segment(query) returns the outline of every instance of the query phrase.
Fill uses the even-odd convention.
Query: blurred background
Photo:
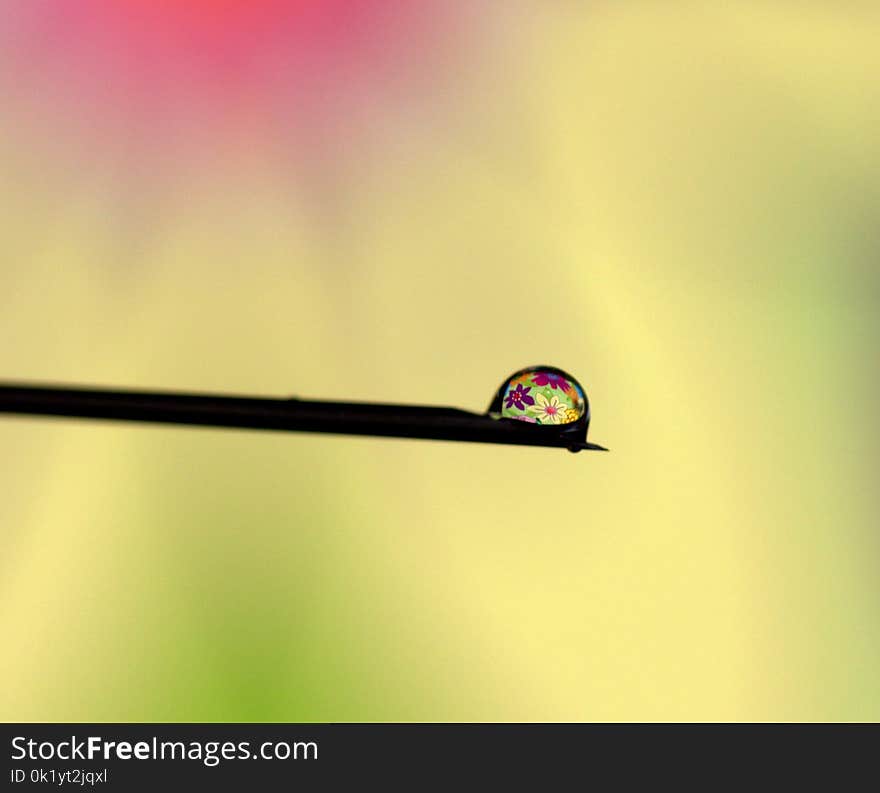
[[[546,361],[582,380],[594,407],[591,438],[613,451],[573,456],[558,450],[1,418],[0,539],[0,717],[4,720],[771,720],[880,719],[880,537],[877,530],[880,145],[880,8],[873,2],[428,2],[232,0],[11,0],[0,11],[0,379],[425,403],[483,410],[503,378],[519,367]]]

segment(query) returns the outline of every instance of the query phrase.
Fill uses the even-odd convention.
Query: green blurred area
[[[545,361],[579,376],[593,403],[591,438],[612,448],[607,456],[434,443],[137,427],[3,418],[0,433],[6,461],[0,481],[0,718],[7,720],[760,720],[880,718],[880,606],[876,504],[878,237],[880,198],[880,16],[874,3],[637,4],[554,4],[501,27],[491,51],[410,146],[391,147],[339,179],[332,208],[313,208],[274,171],[271,152],[129,209],[97,173],[52,171],[0,132],[0,167],[12,177],[0,191],[0,372],[2,378],[432,403],[482,410],[507,373]]]

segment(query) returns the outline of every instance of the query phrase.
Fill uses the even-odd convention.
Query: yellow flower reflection
[[[550,423],[554,424],[567,423],[567,406],[561,402],[557,396],[554,395],[549,398],[538,392],[535,396],[536,405],[529,407],[529,411],[533,412],[541,423]]]

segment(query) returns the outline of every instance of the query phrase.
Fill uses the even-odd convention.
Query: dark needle
[[[567,432],[565,428],[537,427],[533,425],[453,408],[422,406],[301,400],[82,388],[37,386],[32,384],[0,383],[0,413],[20,414],[270,430],[312,432],[556,447],[604,450],[601,446],[585,443],[585,432]]]

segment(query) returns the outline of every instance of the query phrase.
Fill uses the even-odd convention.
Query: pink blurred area
[[[447,64],[463,57],[474,16],[467,3],[424,0],[71,0],[33,0],[0,8],[0,77],[7,119],[27,134],[74,142],[78,149],[105,154],[124,147],[126,158],[143,162],[191,152],[194,147],[241,146],[242,138],[257,135],[263,148],[272,140],[295,156],[315,157],[383,112],[398,107],[443,79]]]

